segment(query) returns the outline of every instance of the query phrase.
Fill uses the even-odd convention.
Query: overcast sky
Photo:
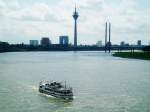
[[[137,40],[142,40],[143,43],[147,44],[150,40],[150,0],[0,0],[0,41],[7,41],[10,43],[29,43],[29,40],[34,39],[39,40],[43,37],[50,37],[52,43],[58,43],[58,37],[61,35],[68,35],[72,44],[73,42],[73,31],[74,23],[72,15],[74,10],[75,2],[77,5],[77,9],[79,13],[80,17],[78,19],[78,43],[83,44],[95,44],[99,40],[104,41],[105,22],[107,21],[112,23],[112,43],[115,44],[120,43],[120,41],[124,41],[128,42],[132,44],[136,43]]]

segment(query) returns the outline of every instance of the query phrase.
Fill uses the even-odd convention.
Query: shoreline
[[[113,55],[114,57],[118,57],[132,59],[137,59],[146,60],[150,60],[150,52],[115,52]]]

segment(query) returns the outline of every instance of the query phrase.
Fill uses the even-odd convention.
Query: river
[[[93,52],[87,51],[89,52],[21,52],[1,53],[0,56],[0,111],[3,112],[149,112],[150,110],[150,62],[145,60],[131,59],[127,59],[115,57],[111,56],[111,54],[106,54],[102,52]],[[41,80],[49,80],[66,81],[68,85],[73,88],[74,96],[74,100],[70,102],[65,101],[50,97],[39,93],[38,90],[38,85]]]

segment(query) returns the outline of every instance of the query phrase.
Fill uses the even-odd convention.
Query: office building
[[[41,45],[44,46],[49,46],[51,43],[50,39],[47,37],[43,37],[41,40]]]
[[[97,47],[102,47],[102,41],[98,41],[96,44]]]
[[[64,45],[68,45],[69,43],[69,37],[67,36],[60,36],[59,39],[59,44]]]
[[[138,40],[137,43],[138,46],[141,46],[141,40]]]
[[[125,42],[123,41],[121,41],[120,44],[120,46],[125,46]]]
[[[30,45],[33,46],[38,46],[39,45],[39,41],[37,40],[30,40]]]

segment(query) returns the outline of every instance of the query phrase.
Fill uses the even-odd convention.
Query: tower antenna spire
[[[76,11],[76,2],[75,4],[75,13]]]

